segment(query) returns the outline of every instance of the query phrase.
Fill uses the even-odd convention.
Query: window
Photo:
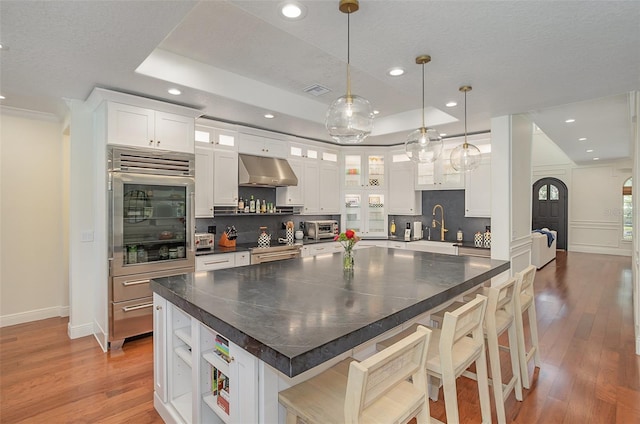
[[[559,201],[559,190],[555,185],[551,184],[546,184],[541,186],[538,193],[538,200],[541,201],[552,200]]]
[[[632,192],[632,178],[628,178],[624,183],[622,192],[623,196],[623,240],[632,240],[633,226],[633,215]]]
[[[547,185],[544,185],[540,187],[538,194],[538,200],[547,200]]]

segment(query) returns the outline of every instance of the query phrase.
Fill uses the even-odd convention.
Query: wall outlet
[[[212,234],[216,234],[216,226],[208,226],[207,232]]]

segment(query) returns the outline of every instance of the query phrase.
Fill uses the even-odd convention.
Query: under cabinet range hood
[[[239,165],[238,169],[240,186],[255,186],[266,187],[289,186],[297,186],[298,180],[287,160],[278,158],[266,157],[243,154],[239,154]]]

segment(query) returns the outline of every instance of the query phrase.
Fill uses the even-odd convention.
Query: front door
[[[557,249],[567,249],[567,201],[568,195],[566,185],[560,180],[553,178],[543,178],[533,184],[533,194],[532,229],[548,228],[557,231],[557,240],[556,245]]]

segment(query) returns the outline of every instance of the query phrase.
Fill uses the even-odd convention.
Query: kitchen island
[[[306,378],[383,334],[402,327],[487,280],[509,269],[509,262],[481,258],[454,256],[375,247],[355,251],[354,272],[344,273],[341,253],[155,279],[151,284],[157,306],[153,322],[165,320],[166,334],[159,324],[154,329],[156,364],[156,407],[166,421],[200,422],[222,416],[222,422],[278,422],[277,392]],[[228,412],[223,413],[199,399],[215,394],[211,381],[212,372],[220,357],[227,360],[231,398]],[[182,367],[181,362],[174,358],[175,349],[183,347],[180,341],[172,345],[176,326],[190,333],[182,354],[191,355],[191,382],[173,394],[171,384],[177,381],[175,366]],[[184,396],[189,393],[190,412],[171,414],[173,401]],[[201,360],[209,351],[216,352],[216,338],[228,344],[229,356],[215,354],[212,361]],[[158,316],[163,307],[175,311],[172,316]],[[216,415],[207,415],[212,408]],[[190,317],[191,324],[183,325]]]

